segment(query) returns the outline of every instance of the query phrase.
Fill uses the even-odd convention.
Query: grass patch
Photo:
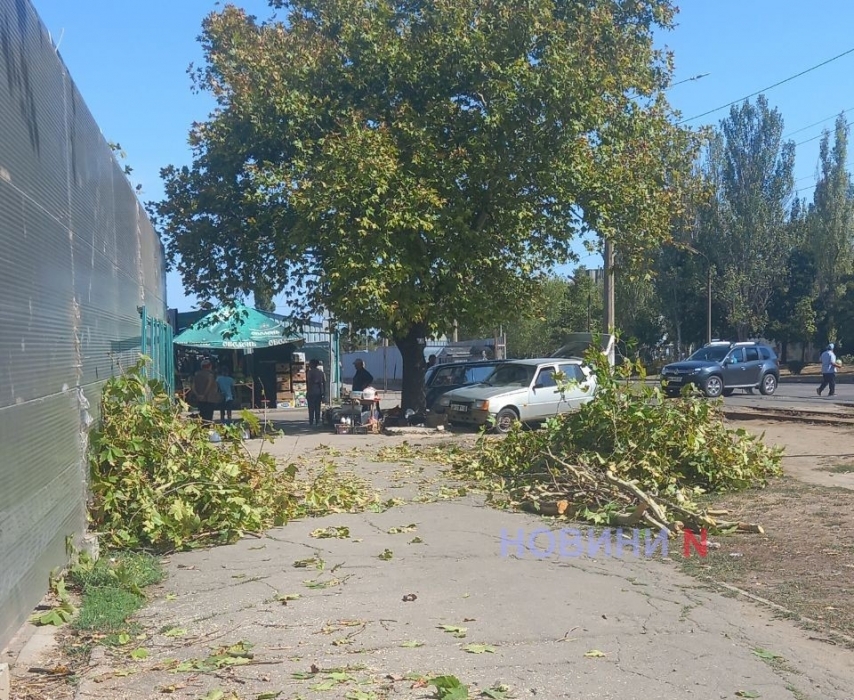
[[[68,577],[70,584],[81,593],[82,601],[80,612],[73,622],[73,627],[80,631],[110,636],[134,630],[127,620],[147,601],[143,589],[162,580],[163,573],[158,560],[149,554],[134,552],[120,552],[94,561],[84,558],[70,570]]]

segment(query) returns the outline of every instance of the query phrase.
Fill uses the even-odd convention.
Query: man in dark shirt
[[[360,392],[371,385],[373,383],[374,377],[365,369],[363,361],[357,358],[354,363],[356,370],[353,380],[352,389],[353,392]]]

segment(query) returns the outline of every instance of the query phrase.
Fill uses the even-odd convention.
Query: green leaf
[[[783,657],[773,652],[760,648],[756,648],[752,650],[753,654],[762,659],[767,661],[783,659]]]
[[[345,539],[350,537],[349,528],[345,527],[328,527],[326,528],[322,528],[316,529],[309,533],[311,537],[318,538],[332,538]]]
[[[130,652],[131,659],[140,660],[144,660],[148,658],[149,654],[148,650],[144,648],[140,647]]]
[[[595,649],[585,652],[584,657],[591,658],[602,658],[606,656],[605,652]]]
[[[440,625],[438,629],[441,629],[447,633],[451,634],[455,637],[459,638],[463,638],[466,636],[467,628],[463,627],[456,626],[450,625]]]
[[[752,690],[740,690],[735,693],[736,697],[745,698],[760,698],[761,696],[759,692]]]
[[[447,675],[432,678],[428,681],[428,685],[436,687],[436,696],[438,700],[469,700],[469,696],[468,687],[464,685],[454,676]]]
[[[179,637],[185,635],[187,632],[187,630],[183,628],[175,627],[163,632],[164,636],[169,637]]]
[[[392,559],[393,557],[393,553],[390,549],[385,549],[383,552],[378,555],[378,558],[384,561],[388,561]]]
[[[419,641],[413,640],[409,640],[401,643],[399,646],[406,648],[414,648],[424,646],[424,643]]]
[[[469,644],[462,647],[464,651],[474,654],[490,653],[494,653],[496,649],[492,646],[483,644]]]

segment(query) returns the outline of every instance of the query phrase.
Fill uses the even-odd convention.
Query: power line
[[[854,107],[852,107],[830,116],[824,118],[814,123],[796,130],[788,133],[783,136],[784,139],[787,139],[796,134],[806,130],[824,123],[829,120],[834,119],[841,115],[851,111]]]
[[[694,81],[698,80],[707,76],[711,74],[707,72],[707,73],[700,74],[684,79],[672,84],[667,88],[668,90],[672,88],[687,82]]]
[[[797,146],[813,141],[824,136],[824,132],[823,132],[815,136],[804,140],[795,144]],[[854,124],[854,120],[846,122],[846,127]]]
[[[681,124],[692,121],[727,108],[770,90],[793,80],[843,57],[854,52],[854,47],[818,64],[778,82],[759,90],[739,99],[730,102],[726,104],[690,118],[681,120],[678,124]]]

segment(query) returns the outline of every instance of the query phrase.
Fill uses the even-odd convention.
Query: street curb
[[[818,640],[832,644],[836,644],[835,640],[839,640],[854,648],[854,638],[843,633],[828,629],[818,621],[800,614],[768,599],[759,596],[732,585],[719,581],[707,576],[699,577],[713,586],[741,596],[772,609],[796,621],[809,624],[819,629],[831,639],[827,640]]]
[[[758,409],[754,411],[747,408],[738,408],[728,409],[724,408],[723,412],[726,418],[732,420],[766,420],[782,422],[789,422],[808,423],[835,426],[854,426],[854,416],[843,418],[806,411],[799,411],[795,409],[786,409],[780,412]]]

